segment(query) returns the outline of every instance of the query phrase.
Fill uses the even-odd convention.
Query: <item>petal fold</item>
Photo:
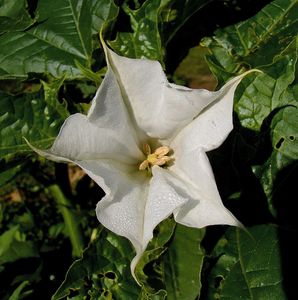
[[[178,210],[176,211],[174,215],[177,222],[188,226],[200,228],[210,225],[225,224],[227,225],[240,226],[240,223],[227,208],[225,208],[222,202],[208,158],[204,151],[196,151],[184,152],[183,150],[183,155],[176,159],[174,165],[169,169],[183,181],[190,196],[190,200]]]
[[[146,59],[132,59],[120,56],[115,53],[104,45],[107,58],[108,65],[114,72],[122,92],[123,97],[133,116],[138,127],[142,129],[149,137],[160,139],[170,139],[196,116],[209,104],[217,99],[221,94],[221,92],[212,92],[203,89],[195,90],[169,83],[165,75],[159,62]]]
[[[212,103],[220,99],[224,96],[233,98],[235,88],[246,73],[243,74],[231,80],[219,91],[213,92],[203,89],[191,89],[169,83],[165,75],[159,62],[146,59],[132,59],[120,56],[115,53],[103,44],[106,54],[108,65],[114,72],[122,92],[123,98],[132,115],[137,126],[148,136],[161,140],[170,140],[183,128],[188,124],[205,108]]]

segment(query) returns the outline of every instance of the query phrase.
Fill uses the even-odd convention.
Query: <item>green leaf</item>
[[[144,57],[162,62],[164,57],[164,51],[159,31],[159,26],[158,26],[161,13],[163,9],[170,1],[168,0],[158,0],[154,1],[146,0],[139,9],[133,10],[126,4],[122,5],[126,14],[130,17],[131,25],[133,31],[132,33],[126,32],[119,32],[115,40],[109,43],[116,52],[121,55],[133,58],[144,58]]]
[[[167,45],[170,40],[174,37],[177,32],[189,19],[191,17],[197,12],[201,9],[208,4],[214,0],[189,0],[187,1],[175,0],[169,2],[162,10],[160,14],[161,15],[160,19],[159,24],[161,35],[165,45]]]
[[[167,299],[172,300],[182,300],[195,299],[199,297],[201,286],[201,274],[204,256],[204,252],[200,245],[205,233],[204,229],[191,228],[177,224],[173,238],[166,255],[165,269],[165,273],[167,292]]]
[[[215,74],[222,78],[228,79],[229,74],[233,74],[242,68],[246,68],[247,65],[254,68],[272,63],[275,56],[285,50],[296,35],[297,31],[297,18],[296,14],[298,5],[296,0],[275,0],[266,6],[253,17],[243,22],[216,31],[215,36],[211,38],[204,39],[203,44],[211,49],[213,55],[208,58]]]
[[[288,106],[278,112],[274,117],[271,124],[272,130],[271,129],[272,137],[272,141],[274,148],[285,156],[291,159],[298,159],[298,107]],[[298,106],[298,100],[297,103]]]
[[[16,176],[23,170],[23,164],[18,162],[13,164],[6,164],[4,160],[1,160],[0,163],[0,187],[11,181]],[[3,161],[3,166],[2,164]]]
[[[34,24],[35,20],[31,18],[29,14],[26,9],[27,4],[25,0],[9,0],[11,1],[4,0],[0,0],[0,35],[6,32],[11,31],[19,31],[24,30]]]
[[[277,216],[277,212],[273,203],[273,198],[275,190],[275,185],[278,174],[282,170],[294,161],[288,157],[287,157],[280,152],[275,150],[274,149],[272,153],[264,164],[257,166],[253,166],[253,171],[259,180],[262,186],[268,202],[270,212],[275,216]]]
[[[44,89],[44,93],[25,94],[20,96],[12,96],[0,92],[0,154],[1,158],[7,161],[14,159],[19,155],[28,153],[32,151],[28,146],[23,137],[27,138],[34,145],[41,148],[47,148],[51,145],[58,133],[61,126],[68,114],[66,107],[57,100],[57,96],[58,90],[63,81],[58,79],[51,84],[43,83]]]
[[[133,279],[131,275],[129,266],[134,252],[128,240],[122,237],[116,235],[103,229],[100,234],[98,239],[92,242],[88,248],[84,252],[82,258],[74,262],[68,271],[65,280],[53,296],[52,300],[62,299],[67,296],[72,300],[71,291],[74,290],[81,295],[81,299],[88,295],[93,299],[138,299],[138,294],[140,293],[140,289]]]
[[[242,82],[246,89],[240,90],[239,88],[237,95],[239,99],[235,105],[235,109],[240,119],[243,126],[250,129],[259,131],[263,122],[275,109],[280,108],[286,105],[297,105],[298,101],[294,97],[292,84],[295,80],[295,76],[297,63],[297,40],[296,37],[287,49],[287,51],[276,57],[272,65],[263,68],[264,74],[260,74],[252,80]]]
[[[287,299],[283,289],[283,282],[281,260],[280,256],[278,228],[271,225],[259,225],[248,229],[249,234],[245,231],[238,229],[230,228],[225,238],[221,239],[214,251],[219,257],[218,261],[213,269],[209,279],[210,285],[209,299],[227,299],[231,300],[246,299]]]
[[[171,218],[167,218],[158,225],[155,230],[155,234],[153,238],[149,243],[142,257],[137,265],[135,270],[135,274],[139,282],[142,286],[143,291],[143,297],[148,297],[148,299],[154,299],[154,295],[162,298],[157,299],[163,299],[166,295],[164,288],[164,268],[159,260],[167,249],[167,244],[173,234],[175,227],[175,221]],[[149,283],[154,281],[154,286]],[[150,275],[149,277],[148,270],[150,270]]]
[[[1,49],[0,58],[0,78],[26,78],[29,72],[40,73],[49,73],[55,77],[59,77],[74,78],[83,77],[81,70],[76,66],[76,61],[85,67],[91,69],[93,49],[100,47],[97,35],[103,25],[107,22],[115,18],[118,13],[118,9],[112,0],[68,0],[54,1],[40,0],[38,3],[38,21],[36,25],[30,29],[23,32],[8,32],[0,37],[0,45]],[[96,40],[93,44],[94,35]]]
[[[25,281],[23,282],[17,287],[13,293],[9,298],[8,300],[17,300],[22,299],[21,296],[21,294],[23,290],[29,283],[29,281]]]
[[[61,214],[62,214],[66,230],[71,242],[72,248],[72,255],[75,257],[80,257],[82,253],[84,246],[83,240],[83,236],[79,226],[79,223],[77,222],[75,213],[71,210],[73,210],[71,203],[65,196],[60,188],[57,184],[52,184],[47,189],[51,194],[55,201]]]
[[[292,89],[291,85],[295,79],[297,59],[297,18],[296,13],[298,8],[297,1],[293,0],[276,0],[264,7],[260,12],[250,19],[232,26],[217,31],[214,37],[205,39],[202,43],[209,48],[212,53],[208,58],[209,65],[221,84],[231,77],[249,68],[260,68],[265,73],[254,77],[250,76],[250,80],[243,80],[236,94],[237,103],[236,101],[235,109],[243,126],[252,130],[259,131],[264,120],[275,109],[289,104],[293,104]]]
[[[26,241],[25,235],[19,231],[19,227],[20,226],[16,225],[2,234],[0,237],[0,265],[5,264],[3,263],[13,262],[20,259],[24,258],[33,257],[37,257],[39,256],[34,243],[30,241]]]
[[[165,53],[165,48],[168,42],[173,38],[176,33],[190,17],[213,0],[196,0],[184,1],[176,0],[172,1],[168,0],[157,0],[153,1],[147,0],[140,6],[138,1],[134,4],[136,4],[137,9],[131,9],[127,3],[127,1],[122,5],[124,12],[129,16],[131,25],[132,32],[118,32],[115,40],[109,43],[114,50],[119,54],[133,58],[143,58],[145,57],[154,60],[158,60],[163,64]]]

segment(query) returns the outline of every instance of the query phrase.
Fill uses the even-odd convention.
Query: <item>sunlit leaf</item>
[[[21,32],[8,32],[0,37],[0,78],[26,78],[30,72],[37,73],[49,73],[56,77],[66,76],[68,78],[84,77],[82,73],[75,63],[76,61],[85,67],[90,69],[92,62],[92,54],[94,49],[99,47],[98,33],[106,21],[114,19],[118,12],[117,8],[112,0],[85,0],[81,1],[77,0],[67,0],[55,1],[39,0],[37,9],[38,17],[38,21],[31,29]],[[93,36],[97,42],[93,43]]]
[[[220,80],[227,79],[233,74],[237,72],[242,68],[247,68],[247,65],[254,68],[270,64],[276,55],[280,53],[286,49],[296,35],[297,31],[297,11],[298,5],[296,0],[275,0],[266,6],[253,17],[243,22],[238,23],[229,27],[216,31],[215,36],[211,38],[206,38],[203,43],[206,46],[213,52],[209,59],[210,65],[214,73],[218,76]]]

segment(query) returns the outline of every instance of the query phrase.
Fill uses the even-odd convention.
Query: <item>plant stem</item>
[[[59,210],[64,220],[67,232],[69,236],[72,247],[72,255],[75,257],[79,257],[84,249],[83,237],[74,213],[73,213],[71,204],[69,200],[65,196],[60,188],[57,184],[53,184],[48,187],[49,192],[51,193],[57,204]]]

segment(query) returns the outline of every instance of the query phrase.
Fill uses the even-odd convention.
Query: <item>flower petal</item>
[[[178,155],[174,165],[170,167],[170,170],[179,176],[184,181],[186,186],[188,186],[188,192],[191,196],[189,201],[174,213],[176,222],[189,226],[201,228],[210,225],[222,224],[240,226],[240,222],[235,218],[229,210],[225,208],[220,197],[209,161],[205,152],[201,151],[189,151],[191,152],[182,151],[182,155]],[[181,154],[181,149],[176,149],[175,153]]]
[[[137,250],[137,254],[132,261],[131,264],[132,274],[134,271],[135,267],[153,236],[153,230],[158,224],[169,216],[182,205],[186,203],[189,199],[188,195],[181,186],[180,180],[166,170],[157,166],[153,166],[152,171],[153,176],[151,180],[147,196],[145,209],[144,212],[142,232],[143,238],[142,243],[143,245],[141,250]]]
[[[153,236],[153,231],[156,226],[176,209],[187,201],[186,194],[177,194],[175,184],[177,180],[172,176],[168,175],[165,170],[156,166],[152,169],[153,175],[150,181],[145,172],[139,172],[132,177],[133,172],[126,168],[128,167],[112,161],[105,162],[101,161],[80,162],[79,164],[86,172],[91,177],[104,189],[107,194],[98,204],[96,210],[98,219],[105,227],[114,232],[129,239],[132,243],[136,251],[136,255],[131,264],[132,275],[136,265],[146,248],[148,243]],[[97,174],[101,174],[100,178]]]
[[[104,159],[108,158],[131,164],[137,164],[138,161],[144,160],[144,156],[142,152],[139,148],[139,144],[135,129],[132,125],[126,108],[122,99],[118,84],[115,79],[113,72],[108,71],[94,99],[90,110],[87,116],[80,114],[75,114],[66,119],[51,149],[37,152],[55,161]]]
[[[122,94],[127,106],[129,107],[138,127],[151,137],[159,139],[170,139],[186,125],[192,121],[206,106],[220,98],[226,92],[227,86],[223,89],[216,92],[212,92],[203,89],[199,90],[195,90],[172,84],[168,82],[160,64],[156,61],[152,61],[147,59],[131,59],[124,57],[118,55],[104,45],[107,57],[108,64],[115,74],[118,82],[122,90]]]
[[[217,98],[210,104],[187,126],[181,130],[174,140],[171,147],[175,149],[175,145],[183,145],[183,147],[189,151],[195,149],[204,149],[206,152],[219,147],[226,138],[233,128],[233,100],[235,91],[242,78],[254,70],[252,70],[234,78],[226,83],[217,93]]]
[[[96,160],[94,161],[87,161],[79,162],[78,164],[98,185],[102,187],[106,194],[106,196],[99,202],[98,202],[96,210],[99,221],[110,230],[120,235],[128,238],[132,243],[136,249],[142,248],[142,237],[143,219],[145,206],[146,192],[149,182],[148,177],[142,172],[130,166],[111,160]],[[140,176],[136,176],[135,172]]]

